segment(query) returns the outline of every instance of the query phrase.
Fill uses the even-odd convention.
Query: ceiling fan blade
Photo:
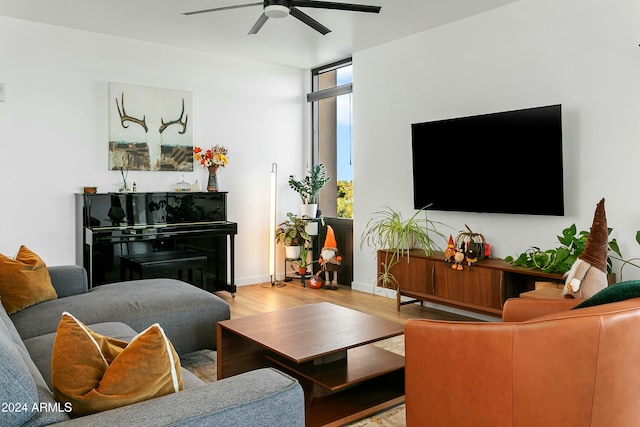
[[[212,12],[226,10],[235,9],[254,6],[263,5],[263,2],[260,2],[256,3],[252,3],[239,5],[222,7],[202,10],[195,11],[183,13],[181,14],[185,15],[192,15]]]
[[[253,35],[258,33],[258,32],[270,17],[267,16],[263,13],[258,19],[249,32],[248,35]]]
[[[291,0],[291,6],[302,7],[306,7],[328,9],[332,9],[352,11],[360,12],[379,13],[382,7],[376,6],[363,5],[347,3],[331,2],[308,0]]]
[[[322,35],[326,35],[328,33],[332,31],[308,15],[296,8],[292,6],[290,9],[290,15],[293,16],[322,34]]]

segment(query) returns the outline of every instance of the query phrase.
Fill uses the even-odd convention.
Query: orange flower
[[[194,147],[193,151],[194,153],[194,160],[197,161],[206,168],[213,166],[225,167],[228,163],[228,159],[226,155],[228,151],[224,146],[216,145],[202,153],[202,148],[198,147]]]

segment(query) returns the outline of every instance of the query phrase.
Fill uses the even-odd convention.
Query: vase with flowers
[[[228,163],[227,150],[224,146],[216,145],[205,151],[200,147],[194,147],[193,151],[194,153],[194,160],[199,162],[203,167],[209,171],[209,175],[207,189],[210,192],[217,192],[218,190],[217,172],[220,167],[225,167]]]

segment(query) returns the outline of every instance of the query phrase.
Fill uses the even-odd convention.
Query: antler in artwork
[[[118,99],[116,97],[116,103],[121,120],[122,127],[128,128],[128,125],[125,125],[125,122],[130,122],[135,123],[143,127],[146,133],[148,130],[146,123],[146,116],[143,116],[142,120],[129,116],[126,113],[124,103],[124,91],[121,99],[122,109],[118,103]]]
[[[161,117],[161,125],[159,128],[159,132],[162,133],[168,127],[172,125],[178,125],[182,126],[182,131],[177,132],[180,134],[185,134],[186,132],[187,123],[188,119],[188,115],[184,116],[184,121],[182,121],[184,114],[185,108],[184,101],[184,97],[182,100],[182,110],[180,116],[177,120],[170,121],[166,123]]]

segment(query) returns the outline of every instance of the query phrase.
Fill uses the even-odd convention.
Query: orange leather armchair
[[[625,427],[640,426],[640,298],[567,311],[579,302],[575,300],[510,299],[503,308],[503,323],[452,322],[418,319],[408,320],[405,327],[406,399],[407,426],[422,427],[458,426],[463,427],[533,426],[538,427]]]

